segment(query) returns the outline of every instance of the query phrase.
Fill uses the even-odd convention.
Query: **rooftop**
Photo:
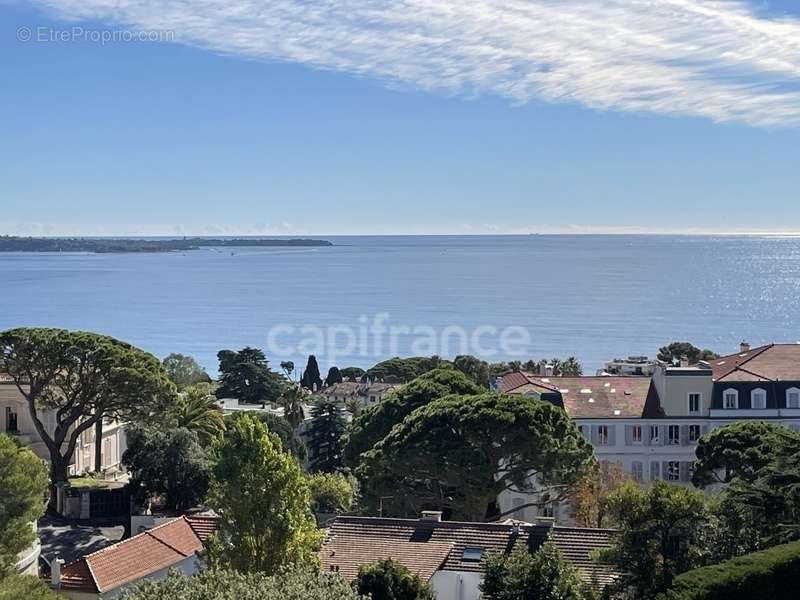
[[[800,344],[770,344],[709,361],[712,371],[713,380],[720,382],[749,381],[800,381]]]

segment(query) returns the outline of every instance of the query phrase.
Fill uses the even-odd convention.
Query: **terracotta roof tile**
[[[194,515],[186,515],[185,518],[195,533],[202,542],[205,542],[216,529],[217,527],[218,517],[214,515],[202,514],[196,514]]]
[[[713,380],[722,382],[741,381],[800,381],[800,344],[771,344],[752,349],[747,352],[734,354],[718,358],[709,362],[713,372]]]

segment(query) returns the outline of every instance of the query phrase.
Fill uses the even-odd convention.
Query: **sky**
[[[791,0],[245,0],[0,0],[0,235],[288,235],[381,234],[800,232],[800,3]]]

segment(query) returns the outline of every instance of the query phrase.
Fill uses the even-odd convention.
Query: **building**
[[[202,543],[214,530],[214,520],[208,517],[192,516],[177,518],[64,565],[57,558],[51,562],[51,587],[64,597],[74,600],[106,599],[118,596],[128,587],[144,579],[160,579],[166,577],[170,569],[176,569],[187,575],[195,574],[204,566],[198,554],[202,549]]]
[[[552,532],[554,541],[587,582],[595,581],[602,586],[616,577],[610,567],[598,564],[590,558],[593,551],[610,547],[613,532],[608,530],[559,527],[546,520],[536,525],[511,521],[500,523],[473,523],[441,521],[441,512],[425,512],[420,520],[364,517],[338,517],[330,524],[320,556],[323,569],[339,573],[348,580],[356,578],[360,565],[390,558],[399,562],[431,584],[438,600],[479,600],[483,570],[483,559],[489,551],[507,553],[517,544],[524,542],[532,552],[538,549]]]
[[[318,395],[346,406],[354,400],[358,400],[362,408],[367,407],[382,401],[389,393],[402,386],[402,384],[375,382],[348,382],[335,383],[326,387],[321,390]]]
[[[658,367],[663,365],[661,361],[650,359],[645,356],[632,356],[625,359],[614,359],[605,363],[603,369],[597,370],[597,375],[613,375],[636,376],[652,376]]]
[[[563,407],[592,445],[597,459],[618,463],[637,481],[643,483],[659,480],[688,485],[691,481],[696,446],[701,436],[716,428],[738,421],[752,419],[774,423],[800,431],[800,344],[773,344],[752,349],[744,343],[738,353],[690,366],[658,366],[652,377],[599,376],[595,377],[557,377],[545,378],[521,372],[510,373],[501,382],[502,392],[530,395]],[[530,496],[506,494],[499,499],[502,512],[529,503]],[[537,515],[536,507],[527,507],[513,514],[514,518],[529,520]],[[564,507],[547,507],[563,523],[570,519]]]
[[[45,460],[50,460],[49,452],[35,427],[29,410],[28,403],[11,378],[0,373],[0,430],[14,437]],[[102,472],[112,475],[125,471],[120,462],[126,446],[126,440],[123,424],[116,421],[105,420],[101,450]],[[73,476],[95,471],[95,428],[91,427],[81,434],[74,452],[69,473]],[[56,424],[55,411],[51,409],[39,408],[38,413],[46,431],[52,435]]]

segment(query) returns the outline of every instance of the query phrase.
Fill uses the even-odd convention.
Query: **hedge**
[[[795,600],[800,597],[800,541],[778,546],[759,552],[746,555],[712,566],[700,568],[684,573],[676,578],[671,589],[663,598],[667,600]]]

